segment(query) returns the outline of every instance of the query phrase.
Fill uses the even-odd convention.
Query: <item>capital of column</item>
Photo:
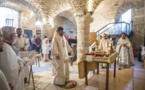
[[[75,17],[77,23],[79,24],[81,22],[85,22],[86,25],[86,23],[91,24],[89,23],[93,22],[93,18],[92,18],[90,13],[77,13]]]

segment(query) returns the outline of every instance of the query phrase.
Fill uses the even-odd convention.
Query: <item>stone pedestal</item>
[[[93,20],[91,16],[89,15],[91,14],[85,14],[87,15],[80,14],[82,15],[76,15],[75,19],[77,24],[77,59],[79,60],[82,56],[83,54],[89,51],[89,32],[90,24]]]

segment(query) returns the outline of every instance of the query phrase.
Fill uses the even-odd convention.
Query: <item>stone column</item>
[[[18,16],[18,27],[22,27],[22,18],[21,11],[19,11]]]
[[[144,2],[144,47],[145,45],[145,0]]]
[[[43,28],[41,32],[41,37],[43,40],[44,36],[50,37],[49,36],[49,30],[51,29],[51,25],[48,23],[46,24],[45,25],[44,23]]]
[[[75,18],[77,25],[77,60],[79,60],[83,54],[89,51],[89,32],[90,24],[93,20],[89,13],[85,14],[87,15],[82,14],[78,15],[77,14]]]

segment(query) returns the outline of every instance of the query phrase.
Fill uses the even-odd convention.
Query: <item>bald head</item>
[[[1,28],[4,38],[4,39],[9,38],[11,34],[15,34],[15,30],[14,27],[9,26],[5,26]]]
[[[10,42],[11,43],[13,43],[15,40],[15,31],[14,27],[8,26],[4,26],[3,28],[2,26],[2,30],[1,28],[3,35],[4,39]]]
[[[103,38],[106,39],[108,38],[107,34],[103,34]]]

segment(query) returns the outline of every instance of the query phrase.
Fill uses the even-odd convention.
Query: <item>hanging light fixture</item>
[[[30,17],[31,18],[34,14],[31,10],[29,18]]]

